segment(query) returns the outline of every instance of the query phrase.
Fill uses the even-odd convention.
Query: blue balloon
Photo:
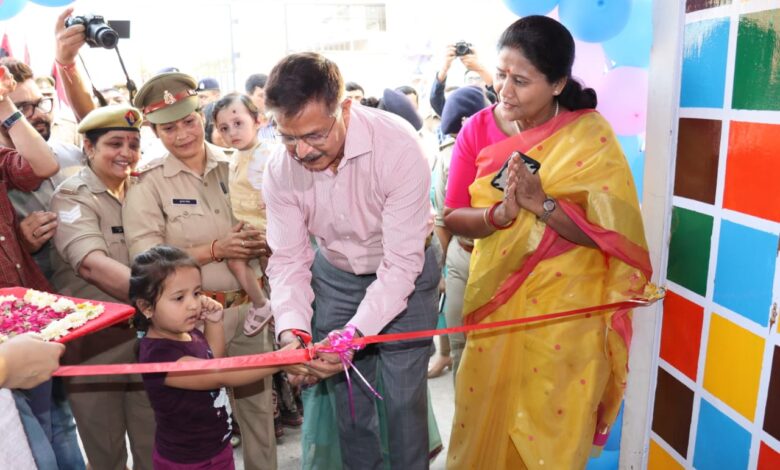
[[[43,6],[56,7],[64,6],[74,2],[76,0],[29,0],[32,2]]]
[[[560,0],[559,7],[559,15],[562,23],[569,28],[573,36],[587,42],[601,42],[614,37],[624,29],[628,21],[631,9],[631,0]]]
[[[607,57],[617,66],[631,66],[645,68],[649,65],[652,36],[652,0],[634,0],[627,24],[623,31],[613,38],[606,41],[602,44]]]
[[[586,470],[618,470],[619,458],[619,451],[603,451],[599,457],[590,459],[586,467]]]
[[[23,9],[26,4],[27,0],[5,0],[0,3],[0,20],[5,20],[10,18],[16,15]]]
[[[514,13],[519,16],[540,15],[545,15],[552,11],[560,0],[504,0],[507,7]]]
[[[643,181],[645,158],[645,153],[640,140],[639,136],[618,136],[617,138],[623,150],[631,170],[640,204],[642,200],[643,188]]]

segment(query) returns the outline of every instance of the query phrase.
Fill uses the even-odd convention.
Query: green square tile
[[[732,107],[736,109],[767,110],[780,110],[780,62],[778,58],[780,54],[780,9],[775,9],[740,16],[738,29]]]
[[[713,223],[713,217],[693,211],[677,207],[673,207],[667,278],[703,296],[706,296],[706,288]]]

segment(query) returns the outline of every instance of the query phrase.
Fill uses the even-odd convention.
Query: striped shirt
[[[350,112],[344,155],[336,175],[329,169],[319,172],[310,171],[291,158],[282,146],[271,156],[264,178],[263,190],[268,221],[267,240],[273,252],[268,268],[277,333],[292,328],[310,331],[313,296],[310,268],[315,257],[309,235],[314,237],[324,257],[337,268],[357,275],[376,274],[377,278],[370,286],[350,323],[366,335],[376,334],[406,308],[408,298],[414,290],[414,282],[423,269],[425,240],[433,228],[432,210],[429,198],[430,171],[418,137],[410,125],[394,115],[368,107],[352,106]]]

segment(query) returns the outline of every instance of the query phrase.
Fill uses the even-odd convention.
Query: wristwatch
[[[2,126],[7,130],[11,128],[17,121],[23,117],[23,116],[21,112],[17,110],[6,119],[2,122]]]
[[[537,218],[542,222],[546,223],[552,214],[555,210],[557,206],[556,202],[552,197],[547,196],[542,205],[544,212]]]

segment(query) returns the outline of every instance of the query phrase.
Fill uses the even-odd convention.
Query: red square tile
[[[696,380],[701,339],[703,316],[703,308],[673,292],[668,289],[664,302],[664,309],[660,353],[660,357],[676,368],[694,381]]]

